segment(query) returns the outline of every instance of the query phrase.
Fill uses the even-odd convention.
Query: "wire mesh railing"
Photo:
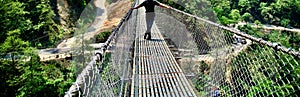
[[[173,55],[179,60],[177,60],[187,77],[201,96],[278,96],[299,96],[298,92],[300,91],[300,82],[299,84],[300,72],[299,60],[300,53],[292,49],[281,46],[277,43],[273,43],[257,38],[234,29],[229,28],[184,12],[172,8],[170,9],[158,9],[156,23],[164,36],[173,50]]]
[[[128,34],[135,30],[135,26],[136,22],[135,19],[136,11],[129,10],[126,15],[122,18],[120,22],[117,26],[112,32],[108,39],[104,44],[102,48],[94,51],[95,55],[91,57],[84,69],[78,75],[74,83],[66,93],[65,97],[79,96],[94,97],[109,97],[122,96],[126,93],[127,81],[129,80],[131,67],[130,63],[131,61],[131,53],[132,45],[134,38],[134,34]],[[136,4],[134,2],[131,7],[132,7]]]
[[[104,47],[107,48],[105,54],[104,52],[104,57],[103,62],[101,66],[99,74],[99,78],[95,81],[94,88],[95,91],[91,94],[92,97],[96,96],[105,97],[113,97],[122,96],[126,95],[127,91],[127,88],[129,88],[129,84],[131,76],[132,68],[131,63],[132,65],[132,49],[135,35],[131,33],[135,31],[136,20],[135,17],[136,13],[137,15],[136,11],[129,10],[128,17],[122,18],[124,19],[122,20],[123,24],[118,26],[113,32],[114,32],[109,38],[106,42]]]

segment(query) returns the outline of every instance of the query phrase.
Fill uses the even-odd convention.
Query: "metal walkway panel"
[[[138,19],[138,22],[135,43],[133,71],[133,78],[131,90],[131,97],[197,97],[182,71],[168,47],[163,37],[155,24],[153,25],[151,34],[152,38],[151,40],[146,40],[142,38],[144,38],[144,34],[146,30],[145,15],[141,15],[144,10],[139,10],[140,12]]]

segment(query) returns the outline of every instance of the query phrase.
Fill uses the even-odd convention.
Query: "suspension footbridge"
[[[65,97],[77,96],[100,97],[160,97],[186,97],[209,96],[297,96],[300,90],[299,81],[300,76],[299,57],[300,53],[292,49],[283,47],[279,44],[269,42],[213,22],[178,10],[173,8],[167,9],[163,9],[157,8],[155,23],[152,29],[152,40],[145,40],[143,36],[146,28],[144,9],[134,10],[129,10],[109,38],[100,49],[95,51],[95,55],[90,57],[90,61],[86,62],[78,74],[76,81],[66,93]],[[246,39],[246,43],[236,43],[236,39],[232,36],[238,36]],[[139,4],[143,0],[137,0],[132,6]]]

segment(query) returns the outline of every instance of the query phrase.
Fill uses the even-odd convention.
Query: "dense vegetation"
[[[85,5],[91,0],[66,0],[69,6],[70,11],[66,14],[69,14],[67,25],[62,25],[59,20],[60,16],[58,12],[57,0],[0,0],[0,17],[1,21],[0,34],[0,53],[1,57],[0,64],[0,70],[1,74],[0,83],[1,89],[0,97],[12,97],[16,96],[21,97],[40,97],[38,96],[48,97],[63,96],[74,80],[74,69],[72,64],[66,60],[61,60],[41,62],[36,52],[37,49],[44,48],[55,47],[56,44],[66,36],[71,35],[74,29],[72,29],[81,12],[85,7]]]
[[[269,24],[291,28],[295,27],[300,29],[300,18],[298,17],[300,13],[300,0],[273,0],[269,1],[263,0],[226,0],[218,1],[210,0],[214,10],[218,18],[222,24],[227,25],[231,24],[235,24],[239,22],[244,22],[253,23],[257,25],[262,24]],[[243,26],[239,27],[240,30],[254,36],[262,38],[266,40],[274,42],[278,42],[283,45],[287,47],[291,47],[299,51],[300,45],[300,38],[297,32],[281,31],[274,31],[276,30],[265,32],[264,30],[250,27],[250,24]]]
[[[213,7],[217,15],[221,22],[221,23],[226,24],[234,22],[238,22],[242,20],[247,22],[251,22],[253,23],[257,20],[262,23],[265,24],[272,24],[280,26],[285,26],[283,27],[291,26],[295,27],[300,28],[300,24],[299,26],[300,21],[299,17],[297,17],[300,13],[300,1],[296,0],[224,0],[220,1],[210,0]]]
[[[111,31],[106,31],[102,32],[99,34],[95,36],[96,40],[96,43],[103,43],[107,40],[111,33]]]
[[[258,25],[265,24],[269,24],[286,27],[291,28],[295,27],[296,28],[300,28],[300,20],[299,16],[300,12],[300,0],[273,0],[269,1],[263,0],[219,0],[195,0],[191,1],[187,0],[157,0],[166,4],[184,11],[198,16],[204,18],[221,23],[221,24],[229,26],[230,25],[234,25],[240,22],[254,23]],[[282,31],[278,31],[274,30],[265,32],[264,29],[260,29],[251,27],[249,23],[247,25],[238,27],[240,30],[254,36],[262,38],[266,40],[274,42],[278,42],[287,47],[291,47],[299,51],[300,45],[300,38],[297,32]]]

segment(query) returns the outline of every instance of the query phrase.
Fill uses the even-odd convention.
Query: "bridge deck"
[[[137,20],[139,25],[137,25],[137,37],[135,40],[134,60],[133,73],[133,78],[131,90],[131,96],[134,97],[140,96],[147,97],[196,97],[196,96],[193,90],[179,66],[176,61],[168,47],[166,43],[155,24],[153,25],[152,30],[152,40],[145,40],[143,36],[146,28],[145,20],[144,15],[140,15],[142,16]]]

